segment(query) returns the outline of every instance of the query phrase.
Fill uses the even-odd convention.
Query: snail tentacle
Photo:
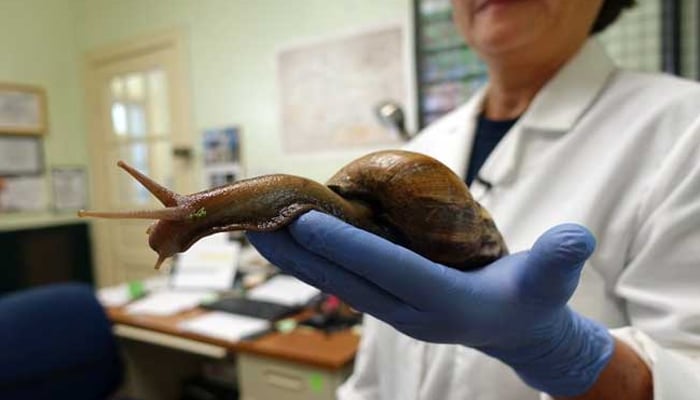
[[[147,210],[123,211],[115,211],[111,212],[103,211],[92,211],[82,210],[78,211],[78,217],[91,217],[111,219],[144,219],[167,220],[176,221],[185,219],[187,216],[187,211],[181,207],[166,207],[166,208]]]
[[[178,200],[180,200],[184,197],[172,191],[161,185],[152,179],[129,165],[125,162],[120,160],[117,165],[138,181],[166,207],[171,207],[179,204]]]

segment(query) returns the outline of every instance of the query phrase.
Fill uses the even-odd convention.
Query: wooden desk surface
[[[289,333],[270,333],[255,339],[236,342],[226,341],[186,332],[179,328],[179,323],[187,319],[207,313],[208,311],[198,308],[180,313],[173,316],[156,316],[129,314],[121,307],[109,307],[106,312],[113,323],[126,325],[193,340],[222,347],[231,353],[243,352],[301,363],[312,366],[328,369],[340,369],[352,361],[355,355],[359,341],[359,336],[347,330],[328,334],[313,329],[298,328]]]

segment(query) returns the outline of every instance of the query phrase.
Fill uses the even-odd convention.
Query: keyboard
[[[288,306],[259,300],[255,300],[239,297],[223,298],[215,302],[203,305],[203,308],[212,310],[221,311],[234,314],[259,318],[272,321],[280,319],[300,311],[302,307],[294,306]]]

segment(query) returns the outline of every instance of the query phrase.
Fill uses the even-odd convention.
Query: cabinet
[[[450,0],[414,0],[415,47],[418,106],[418,125],[422,128],[463,103],[486,81],[486,67],[477,57],[475,53],[464,44],[461,36],[452,21],[452,10]]]
[[[335,399],[335,392],[350,374],[351,370],[351,364],[336,370],[329,370],[252,354],[240,353],[238,359],[239,383],[242,395],[242,400],[257,400],[274,399],[297,400],[330,400]]]

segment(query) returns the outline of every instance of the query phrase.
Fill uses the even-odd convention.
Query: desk
[[[349,374],[359,340],[357,335],[347,330],[329,334],[310,329],[298,328],[288,334],[270,333],[253,340],[230,342],[186,332],[179,328],[179,322],[208,312],[198,308],[167,317],[127,314],[122,307],[107,308],[115,334],[126,340],[166,347],[197,358],[225,360],[237,356],[237,372],[242,400],[284,399],[333,399],[335,389]],[[164,366],[154,361],[153,349],[147,349],[143,355],[150,366],[145,369],[143,363],[139,366],[138,346],[125,346],[127,360],[127,367],[134,369],[137,374],[156,369],[163,372],[170,368],[181,374],[190,373],[191,367],[175,368],[175,355],[171,354],[163,359]],[[171,398],[176,387],[165,388],[166,378],[155,379],[156,388],[142,381],[137,385],[143,389],[133,394],[150,400],[158,397]],[[180,384],[176,375],[172,384]]]

